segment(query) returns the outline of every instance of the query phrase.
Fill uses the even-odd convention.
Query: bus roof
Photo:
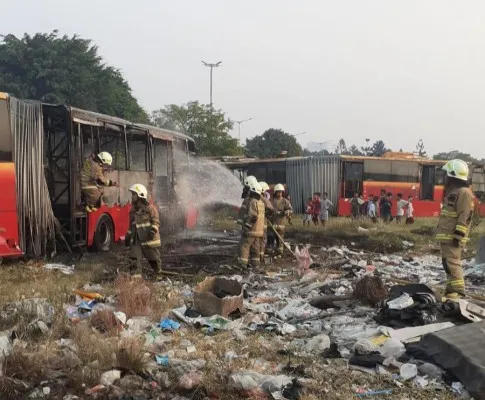
[[[73,121],[91,125],[100,126],[104,122],[120,125],[127,127],[133,127],[148,131],[152,135],[157,138],[164,140],[173,140],[174,137],[183,140],[187,140],[191,142],[194,142],[193,138],[179,132],[164,129],[154,126],[146,124],[136,123],[120,118],[107,115],[70,106],[67,107],[70,110]]]

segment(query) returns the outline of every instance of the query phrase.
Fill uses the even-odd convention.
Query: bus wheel
[[[111,218],[105,214],[100,217],[98,221],[95,232],[93,246],[95,250],[100,251],[109,251],[114,240],[114,229],[113,224]]]

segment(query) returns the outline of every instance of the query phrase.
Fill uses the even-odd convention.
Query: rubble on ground
[[[466,338],[483,331],[480,312],[471,308],[472,319],[459,304],[442,303],[436,288],[443,285],[445,278],[440,259],[435,255],[414,256],[373,254],[343,246],[324,248],[299,246],[296,261],[288,258],[278,261],[278,269],[245,271],[220,277],[209,277],[196,285],[168,279],[155,284],[139,281],[132,286],[131,295],[138,308],[122,299],[131,290],[118,290],[115,296],[105,295],[103,286],[87,286],[73,293],[74,300],[63,308],[69,327],[86,327],[86,334],[114,344],[112,359],[102,371],[97,359],[86,360],[81,347],[68,337],[64,337],[56,344],[65,369],[98,372],[97,381],[84,384],[83,391],[60,392],[54,381],[29,389],[28,398],[172,398],[223,398],[228,392],[241,398],[287,399],[314,398],[348,398],[342,387],[345,378],[355,397],[423,398],[483,398],[480,358],[480,354],[465,346]],[[35,323],[40,331],[49,330],[54,320],[54,308],[44,299],[25,299],[5,306],[0,316],[5,321],[14,321],[21,311],[31,316],[27,325]],[[12,355],[20,339],[13,334],[14,328],[0,333],[0,363]],[[149,297],[161,290],[174,307],[155,319]],[[472,290],[478,292],[476,267],[470,259],[466,264],[467,280]],[[131,342],[140,352],[129,355]],[[444,342],[450,351],[443,352]]]

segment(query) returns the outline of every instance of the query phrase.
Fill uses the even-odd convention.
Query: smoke
[[[239,207],[241,203],[241,197],[242,185],[239,179],[228,169],[216,162],[201,158],[192,158],[187,173],[177,177],[176,186],[176,192],[179,199],[182,203],[186,205],[190,204],[201,210],[215,206],[219,206],[224,205],[228,206]]]

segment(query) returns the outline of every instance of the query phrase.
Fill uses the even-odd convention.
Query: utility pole
[[[213,68],[216,68],[220,66],[222,62],[223,61],[220,61],[216,63],[207,63],[203,61],[201,61],[205,67],[209,67],[210,69],[210,105],[212,109],[213,100],[212,102],[212,94]]]
[[[238,129],[239,143],[241,146],[241,124],[243,123],[254,119],[252,116],[251,118],[243,120],[237,121],[233,121],[238,124]]]

